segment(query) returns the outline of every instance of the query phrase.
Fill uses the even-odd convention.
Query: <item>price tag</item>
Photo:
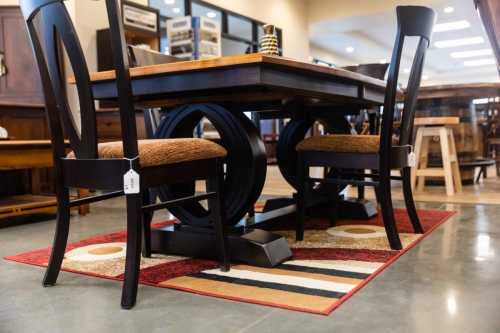
[[[125,173],[124,178],[124,193],[127,194],[135,194],[140,193],[140,176],[135,170],[131,169],[129,171]]]
[[[408,154],[408,163],[409,167],[416,167],[416,155],[413,151]]]
[[[130,165],[130,169],[124,174],[123,185],[124,183],[124,193],[127,194],[136,194],[140,193],[140,177],[138,173],[133,169],[133,161],[139,158],[138,157],[138,156],[132,159],[129,159],[125,158],[129,161]]]

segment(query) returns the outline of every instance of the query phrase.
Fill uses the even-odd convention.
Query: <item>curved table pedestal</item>
[[[252,265],[273,267],[291,257],[292,253],[285,238],[267,231],[252,228],[246,223],[241,223],[249,211],[252,210],[262,191],[266,177],[267,165],[265,148],[258,131],[250,119],[240,112],[233,112],[219,105],[213,104],[191,104],[171,110],[162,120],[155,133],[155,138],[191,137],[202,117],[206,117],[219,132],[220,142],[228,152],[225,164],[225,174],[223,194],[226,213],[226,224],[231,231],[229,241],[233,260],[241,261]],[[208,212],[201,204],[197,203],[187,206],[174,208],[169,211],[182,222],[179,226],[152,230],[152,251],[156,253],[164,253],[215,259],[217,255],[215,243]],[[195,184],[189,183],[160,188],[156,190],[162,201],[194,194]]]
[[[267,167],[265,148],[257,129],[251,121],[240,111],[233,112],[219,105],[213,104],[191,104],[171,110],[162,120],[155,133],[156,138],[188,137],[193,135],[197,125],[203,117],[207,117],[219,133],[221,143],[229,153],[226,162],[223,194],[227,215],[226,224],[231,231],[230,246],[233,260],[241,261],[252,265],[272,267],[290,258],[292,254],[284,237],[257,228],[283,217],[289,218],[295,214],[295,203],[293,199],[287,200],[281,199],[278,209],[244,219],[248,212],[252,210],[263,189]],[[152,231],[152,252],[211,258],[215,259],[217,255],[207,210],[199,203],[188,206],[175,208],[169,211],[183,223],[175,226]],[[350,133],[350,126],[342,115],[312,118],[295,118],[290,121],[281,133],[277,149],[278,164],[284,177],[293,187],[297,189],[297,156],[295,147],[306,135],[316,120],[323,123],[328,133]],[[348,212],[350,218],[369,218],[376,214],[376,209],[369,201],[344,201],[343,212]],[[161,188],[157,190],[162,201],[193,194],[195,190],[194,182]],[[315,191],[316,195],[314,210],[321,211],[317,206],[326,204],[325,188],[318,187]]]

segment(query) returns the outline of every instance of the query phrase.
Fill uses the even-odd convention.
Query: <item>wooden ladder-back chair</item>
[[[391,179],[402,179],[406,206],[415,232],[422,233],[422,228],[418,218],[411,190],[409,157],[412,152],[412,133],[416,101],[420,84],[426,50],[428,49],[436,14],[432,9],[419,6],[398,6],[396,10],[397,16],[397,35],[390,64],[383,111],[381,132],[380,136],[376,135],[336,135],[314,136],[306,139],[298,144],[300,186],[297,197],[297,203],[299,215],[296,233],[297,240],[302,240],[304,236],[304,226],[309,192],[313,184],[322,182],[330,184],[332,188],[330,216],[333,225],[337,217],[338,193],[339,185],[359,185],[374,186],[380,202],[385,228],[391,248],[397,250],[402,248],[394,217],[391,193]],[[418,45],[416,49],[405,98],[399,143],[393,141],[393,124],[397,93],[400,62],[406,37],[419,37]],[[335,176],[326,179],[310,178],[309,173],[310,166],[326,166],[335,170]],[[350,174],[346,170],[375,170],[377,174]],[[391,177],[391,170],[400,169],[403,177]],[[372,179],[366,182],[366,178]]]
[[[216,242],[219,247],[222,270],[229,270],[229,260],[220,189],[223,175],[223,160],[226,155],[226,149],[212,142],[200,139],[186,138],[158,140],[138,140],[128,58],[118,0],[106,0],[107,10],[111,33],[111,46],[113,50],[121,123],[122,141],[98,144],[94,101],[88,69],[74,26],[62,0],[21,0],[20,5],[27,25],[43,86],[53,148],[58,205],[57,224],[53,247],[43,284],[48,287],[55,284],[62,264],[68,237],[71,207],[125,195],[127,209],[127,240],[125,274],[121,305],[128,309],[135,305],[140,267],[141,241],[144,236],[143,256],[151,256],[150,225],[154,211],[195,201],[208,200]],[[167,202],[155,203],[149,202],[149,188],[193,180],[206,180],[208,192]],[[64,90],[65,78],[61,75],[58,50],[59,39],[65,48],[74,73],[79,97],[81,124],[81,132],[77,130]],[[104,194],[73,201],[69,199],[69,188],[86,188],[104,191]],[[73,152],[66,157],[63,132],[68,136]]]

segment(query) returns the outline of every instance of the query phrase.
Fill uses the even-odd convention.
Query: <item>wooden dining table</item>
[[[256,228],[284,216],[288,216],[294,212],[293,200],[277,209],[247,218],[261,194],[266,176],[267,164],[264,143],[255,125],[244,113],[249,112],[258,114],[260,119],[289,119],[279,134],[276,157],[279,168],[283,176],[292,187],[297,188],[297,163],[295,147],[307,134],[315,122],[321,122],[328,133],[353,133],[345,115],[355,114],[362,110],[383,104],[386,82],[342,69],[331,68],[285,58],[258,54],[249,54],[205,60],[188,61],[131,68],[132,88],[138,108],[163,108],[163,116],[155,129],[154,138],[190,137],[202,118],[206,117],[219,132],[221,144],[228,150],[225,173],[224,196],[228,225],[234,228],[236,236],[232,237],[233,258],[259,265],[273,266],[292,254],[283,238]],[[197,203],[170,211],[186,226],[155,231],[152,238],[154,251],[195,255],[208,251],[210,237],[196,231],[209,223],[207,211]],[[118,98],[114,71],[91,73],[93,96],[100,100],[113,100]],[[365,202],[346,202],[346,211],[355,217],[376,215],[375,205]],[[194,184],[181,184],[157,190],[160,197],[166,199],[194,192]],[[326,200],[318,189],[317,203]]]

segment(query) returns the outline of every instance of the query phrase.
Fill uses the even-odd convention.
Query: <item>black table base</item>
[[[250,119],[242,113],[225,106],[208,103],[181,106],[167,112],[155,132],[155,138],[190,137],[202,117],[207,117],[220,134],[220,142],[228,152],[226,163],[224,192],[227,226],[232,232],[229,238],[232,260],[258,266],[273,267],[290,258],[292,253],[285,238],[261,229],[286,216],[290,221],[295,219],[295,203],[293,199],[276,201],[270,200],[265,213],[256,215],[246,219],[247,212],[251,211],[263,188],[267,169],[265,148],[259,132]],[[171,210],[172,214],[180,220],[182,224],[152,231],[152,253],[173,254],[211,259],[217,259],[217,251],[214,237],[209,227],[209,215],[203,206],[196,204]],[[315,114],[308,112],[300,102],[290,102],[283,106],[283,110],[297,109],[295,117],[282,129],[277,149],[278,165],[283,176],[292,187],[297,188],[297,154],[295,147],[306,136],[316,120],[322,122],[329,133],[350,133],[350,125],[342,114],[321,113]],[[377,212],[375,205],[365,200],[346,200],[341,203],[342,218],[359,219],[367,219],[373,217]],[[195,187],[193,183],[159,188],[158,193],[162,200],[185,196],[194,193]],[[317,198],[310,205],[315,207],[310,211],[326,216],[327,202],[319,186]]]
[[[232,233],[229,237],[229,243],[232,262],[240,262],[255,266],[266,267],[274,267],[287,260],[292,257],[292,253],[285,238],[272,232],[258,229],[247,229],[240,232]],[[215,237],[209,230],[203,230],[198,228],[186,227],[168,227],[152,231],[152,252],[173,255],[178,255],[217,260],[217,251]]]

